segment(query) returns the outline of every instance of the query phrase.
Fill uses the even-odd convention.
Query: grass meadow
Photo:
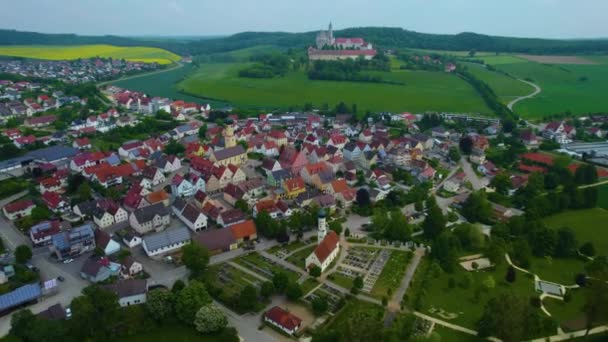
[[[517,97],[528,95],[534,91],[533,87],[512,77],[497,72],[491,71],[479,64],[471,63],[467,63],[467,66],[470,72],[476,77],[489,85],[499,97],[502,102],[506,104]]]
[[[203,64],[195,73],[179,84],[179,87],[189,94],[231,103],[236,106],[270,109],[278,108],[283,109],[293,106],[301,106],[305,103],[310,102],[319,107],[326,104],[332,107],[342,101],[348,104],[357,104],[359,112],[370,111],[392,111],[396,112],[409,111],[415,112],[434,111],[464,112],[490,114],[489,110],[481,98],[470,85],[456,76],[447,73],[398,71],[380,73],[386,81],[400,82],[400,84],[322,81],[310,81],[304,71],[293,71],[283,78],[264,79],[238,78],[238,71],[248,65],[243,63],[225,63],[223,64]]]
[[[126,47],[107,45],[86,45],[64,46],[32,46],[0,46],[0,55],[35,59],[50,60],[73,60],[81,58],[88,58],[99,57],[121,59],[140,62],[166,64],[170,64],[180,60],[180,56],[165,50],[159,48],[147,47]]]
[[[588,209],[583,210],[569,211],[548,217],[543,221],[550,227],[556,229],[563,227],[570,227],[575,233],[579,244],[583,244],[587,242],[592,242],[597,252],[604,254],[608,249],[608,225],[604,223],[608,222],[608,210],[600,208]]]

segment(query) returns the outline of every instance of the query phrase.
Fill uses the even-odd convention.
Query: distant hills
[[[608,39],[588,39],[568,40],[502,37],[471,33],[463,33],[452,35],[420,33],[399,28],[377,27],[362,27],[334,31],[336,36],[351,37],[362,37],[381,48],[388,49],[410,48],[440,50],[468,51],[474,49],[478,51],[542,54],[608,54]],[[280,48],[304,48],[314,42],[316,32],[296,33],[274,32],[245,32],[225,37],[197,39],[185,39],[131,38],[116,36],[83,36],[72,34],[49,34],[8,30],[0,30],[0,45],[63,45],[106,44],[122,46],[152,46],[166,49],[181,55],[194,55],[224,52],[261,45],[268,45]]]

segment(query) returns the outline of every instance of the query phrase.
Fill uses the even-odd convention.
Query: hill
[[[400,28],[376,27],[362,27],[334,31],[336,36],[362,37],[380,47],[388,49],[407,48],[464,51],[475,49],[479,51],[523,53],[534,54],[589,54],[608,53],[608,40],[595,39],[579,40],[565,40],[492,36],[474,33],[462,33],[454,35],[421,33]],[[267,45],[283,48],[303,48],[311,44],[314,40],[316,32],[295,33],[277,32],[244,32],[229,36],[210,39],[186,40],[162,40],[141,38],[137,39],[114,36],[82,36],[71,34],[48,34],[7,30],[0,30],[0,45],[69,45],[106,44],[122,46],[150,46],[162,48],[181,55],[190,54],[194,55],[223,52],[261,45]]]
[[[0,56],[8,56],[48,60],[73,60],[81,58],[103,57],[105,58],[124,59],[130,61],[136,61],[149,63],[170,64],[180,60],[180,56],[162,49],[153,47],[127,46],[129,47],[108,45],[75,45],[71,46],[59,45],[54,46],[44,45],[15,46],[0,46]]]

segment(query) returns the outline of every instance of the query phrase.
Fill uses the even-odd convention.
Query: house
[[[291,169],[293,174],[300,174],[301,169],[308,164],[308,160],[304,151],[297,151],[293,146],[287,146],[282,152],[279,157],[279,161],[283,169]]]
[[[210,229],[193,235],[193,242],[198,244],[208,250],[210,254],[217,254],[228,251],[238,249],[238,243],[231,230],[226,228],[221,229]]]
[[[304,181],[301,177],[296,177],[294,178],[288,179],[283,182],[283,188],[285,191],[285,195],[287,199],[294,199],[302,193],[306,191],[306,187]]]
[[[165,205],[163,206],[168,207],[170,202],[170,197],[164,189],[163,189],[150,193],[145,196],[145,200],[149,205],[160,204]]]
[[[58,213],[62,213],[70,209],[69,203],[65,200],[62,196],[55,192],[46,192],[42,194],[41,199],[50,210]]]
[[[66,314],[66,310],[60,305],[62,304],[56,304],[49,307],[45,310],[38,313],[37,316],[40,318],[50,320],[63,320],[67,318]]]
[[[276,327],[287,334],[292,335],[296,333],[300,328],[302,324],[302,320],[298,317],[287,311],[277,306],[275,306],[264,313],[264,321]]]
[[[267,135],[267,139],[272,142],[273,142],[279,147],[287,145],[288,141],[287,137],[283,131],[273,130]]]
[[[176,174],[172,180],[171,185],[171,192],[174,197],[190,197],[195,195],[199,191],[205,191],[206,187],[205,180],[201,177],[194,173],[190,173],[185,176],[179,175],[181,174]]]
[[[61,221],[57,220],[50,221],[44,221],[37,224],[31,227],[29,233],[30,238],[32,242],[35,246],[41,246],[50,244],[54,234],[60,233],[62,229],[62,225]],[[69,227],[69,224],[66,225]]]
[[[458,182],[454,177],[447,180],[443,183],[443,189],[448,192],[455,193],[459,191],[460,189],[460,182]]]
[[[520,133],[520,138],[523,144],[529,147],[535,147],[539,145],[539,141],[537,137],[532,130],[525,130]]]
[[[50,247],[51,252],[55,254],[58,260],[62,260],[80,255],[87,252],[95,250],[95,238],[92,226],[91,224],[86,224],[67,231],[60,232],[52,236],[52,243]]]
[[[230,225],[226,229],[230,230],[237,243],[240,243],[257,239],[257,230],[255,224],[253,220],[249,220]]]
[[[56,121],[57,117],[54,115],[48,115],[46,116],[32,117],[25,119],[24,123],[26,127],[37,128],[47,126],[51,124]]]
[[[146,236],[143,239],[142,245],[147,255],[152,258],[159,258],[165,255],[176,251],[190,242],[191,238],[188,228],[184,227],[173,229],[171,229]]]
[[[163,203],[157,203],[134,210],[129,217],[129,222],[132,228],[140,234],[144,234],[153,231],[160,231],[170,224],[170,213]]]
[[[205,229],[207,226],[207,216],[204,215],[200,208],[188,202],[181,198],[177,198],[172,206],[173,212],[184,224],[192,230],[196,232]]]
[[[123,234],[122,240],[125,245],[130,248],[136,247],[142,243],[142,237],[132,230],[129,229],[124,235]]]
[[[32,200],[23,200],[19,201],[13,202],[3,207],[3,212],[5,216],[8,220],[12,221],[28,216],[30,216],[32,211],[36,206]]]
[[[114,293],[118,297],[119,305],[122,307],[133,305],[146,304],[148,288],[146,279],[126,279],[124,280],[119,280],[115,283],[106,285],[102,287]]]
[[[165,177],[161,170],[155,167],[149,166],[144,169],[142,174],[143,176],[141,180],[140,185],[145,188],[150,189],[165,182]]]
[[[90,140],[86,137],[82,137],[84,138],[79,138],[75,139],[72,145],[72,147],[76,148],[80,150],[84,150],[91,149],[92,147]]]
[[[281,169],[267,173],[267,184],[273,187],[278,187],[282,186],[283,182],[288,179],[292,178],[293,176],[291,169]]]
[[[40,193],[51,192],[63,193],[64,189],[63,188],[67,185],[67,181],[66,178],[50,177],[41,180],[39,185],[39,189]]]
[[[107,257],[102,257],[100,258],[93,258],[87,259],[80,270],[80,274],[82,278],[94,283],[102,282],[114,276],[119,276],[121,268],[119,264],[111,262]]]
[[[262,200],[264,201],[259,201],[254,205],[253,210],[253,215],[254,219],[260,212],[264,211],[268,213],[271,218],[275,219],[279,218],[288,217],[292,215],[292,211],[285,202],[281,201],[267,200]]]
[[[4,294],[0,295],[0,312],[8,312],[12,309],[22,306],[25,304],[34,302],[38,300],[42,295],[42,289],[38,281],[30,284],[24,285]]]
[[[93,216],[93,220],[96,225],[101,229],[106,228],[114,224],[115,223],[113,215],[101,208],[97,207],[92,216]]]
[[[181,160],[177,157],[173,155],[166,156],[162,155],[154,160],[153,165],[165,173],[172,173],[178,171],[182,167]]]
[[[241,210],[237,209],[226,210],[221,212],[216,219],[216,223],[221,226],[224,227],[244,221],[246,218],[245,214]]]
[[[123,261],[122,262],[122,274],[123,278],[127,278],[127,279],[142,273],[143,271],[143,265],[135,260],[132,256],[128,255],[130,256],[125,257]]]
[[[120,245],[115,241],[111,237],[107,232],[97,229],[94,233],[96,247],[101,249],[105,255],[110,255],[116,253],[120,251]]]

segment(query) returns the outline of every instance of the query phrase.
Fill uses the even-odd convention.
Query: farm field
[[[583,244],[587,242],[593,242],[596,251],[604,251],[608,250],[608,225],[598,224],[602,222],[608,222],[608,210],[598,208],[565,212],[545,218],[544,221],[549,227],[556,229],[563,227],[570,227],[575,233],[579,244]]]
[[[480,113],[488,114],[490,111],[477,93],[464,81],[453,75],[443,73],[398,71],[381,74],[385,79],[403,84],[391,84],[324,81],[310,81],[303,71],[290,72],[286,77],[269,79],[238,78],[238,71],[247,65],[243,63],[225,63],[223,64],[203,64],[195,73],[179,84],[179,88],[188,94],[232,103],[236,106],[271,109],[276,108],[284,109],[293,106],[301,106],[305,103],[310,102],[317,106],[327,104],[331,107],[342,101],[348,104],[356,104],[360,112],[371,111],[410,111],[414,112],[437,111]]]
[[[517,97],[527,95],[534,91],[533,87],[523,82],[503,74],[491,71],[479,64],[471,63],[466,63],[469,70],[473,75],[488,84],[499,97],[502,102],[506,104]]]
[[[162,49],[149,47],[126,47],[107,45],[87,45],[65,46],[33,46],[0,46],[0,55],[27,58],[49,60],[73,60],[81,58],[87,58],[100,57],[122,59],[149,63],[170,64],[180,60],[180,56]]]
[[[521,62],[517,63],[495,64],[496,68],[518,78],[530,80],[542,88],[542,92],[533,98],[519,102],[514,108],[515,112],[525,118],[540,119],[548,115],[570,111],[574,114],[583,114],[593,112],[603,112],[608,106],[608,99],[605,95],[608,90],[608,65],[599,64],[593,65],[552,65],[533,62]]]

